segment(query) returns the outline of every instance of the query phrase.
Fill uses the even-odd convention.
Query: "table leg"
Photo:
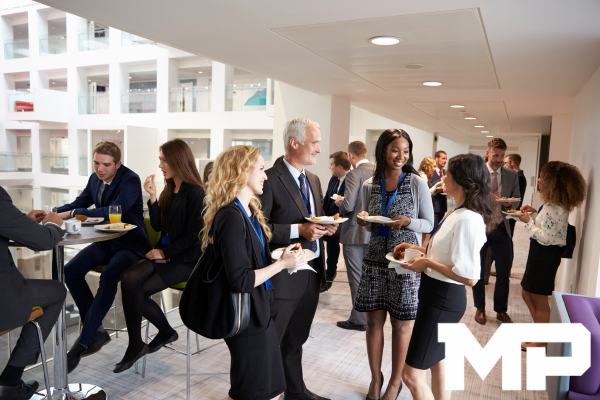
[[[97,386],[88,384],[68,384],[67,364],[66,359],[67,354],[66,345],[66,325],[65,321],[66,309],[66,302],[65,302],[59,315],[56,326],[55,356],[54,359],[54,385],[51,398],[53,400],[76,400],[83,399],[106,400],[108,397],[106,392],[101,388]],[[58,279],[61,283],[65,284],[64,273],[64,246],[57,246],[55,249]],[[43,397],[34,396],[32,399],[48,399],[44,390],[38,393]]]

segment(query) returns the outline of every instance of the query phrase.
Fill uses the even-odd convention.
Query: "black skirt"
[[[267,329],[255,334],[248,334],[248,329],[235,336],[225,339],[231,355],[230,380],[231,387],[228,395],[235,400],[269,400],[279,395],[285,391],[286,385],[277,332],[274,322],[271,318]]]
[[[465,313],[467,303],[465,286],[461,284],[455,284],[441,281],[430,277],[423,273],[421,277],[421,285],[419,291],[419,304],[416,318],[406,358],[406,364],[416,369],[427,370],[445,358],[445,343],[438,342],[438,323],[458,323]]]
[[[157,263],[154,261],[146,260],[151,262],[155,270],[167,287],[169,287],[179,283],[187,281],[197,262],[182,262],[172,261],[165,263]]]
[[[540,244],[535,239],[530,241],[530,247],[524,275],[521,282],[522,289],[533,294],[550,296],[554,290],[555,279],[558,268],[561,262],[561,255],[563,248],[556,245],[545,246]]]

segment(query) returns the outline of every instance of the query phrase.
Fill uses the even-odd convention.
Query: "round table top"
[[[95,229],[93,225],[85,225],[81,227],[81,232],[78,234],[65,234],[57,245],[62,246],[93,243],[110,240],[120,237],[126,234],[128,232],[112,232]],[[9,246],[16,247],[27,247],[13,241],[9,242]],[[108,222],[105,222],[97,225],[103,225],[108,224]]]

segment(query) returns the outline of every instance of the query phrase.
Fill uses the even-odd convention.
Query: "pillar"
[[[569,162],[569,158],[571,137],[573,120],[573,114],[566,114],[564,115],[552,115],[552,124],[550,138],[549,161],[558,161]]]
[[[211,111],[216,112],[225,111],[226,93],[227,85],[233,83],[234,69],[233,67],[214,61],[212,63],[211,106]]]

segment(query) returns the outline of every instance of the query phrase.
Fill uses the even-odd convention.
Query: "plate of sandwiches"
[[[393,223],[397,221],[394,221],[390,218],[382,216],[358,216],[356,217],[364,221],[369,222],[383,224]]]
[[[81,221],[82,225],[94,225],[100,223],[104,221],[104,218],[101,217],[93,218],[82,215],[76,215],[73,219]]]
[[[306,217],[305,219],[309,221],[309,222],[321,224],[337,224],[342,223],[348,220],[348,218],[335,218],[331,216],[323,216],[319,217]]]
[[[99,225],[95,225],[94,228],[101,231],[110,232],[126,232],[136,228],[138,226],[134,225],[125,223],[115,223],[113,224]]]
[[[501,202],[516,203],[521,201],[521,199],[519,198],[513,198],[501,197],[497,199],[496,198],[496,202]]]

